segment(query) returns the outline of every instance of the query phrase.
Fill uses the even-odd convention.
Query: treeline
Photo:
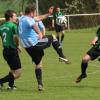
[[[59,5],[62,9],[62,11],[66,14],[76,14],[91,13],[98,13],[100,10],[100,0],[39,0],[39,8],[40,12],[44,12],[46,11],[48,7],[53,5],[54,6]],[[92,27],[100,25],[100,16],[82,16],[78,17],[71,17],[70,20],[70,28],[83,28]],[[50,21],[51,23],[50,19],[47,21],[46,22],[51,24]],[[48,25],[50,26],[48,23],[46,26]]]
[[[80,14],[87,13],[96,13],[100,12],[100,0],[38,0],[39,4],[39,13],[41,14],[47,11],[47,9],[51,6],[55,6],[59,5],[64,13],[67,14],[76,14],[80,13],[78,14],[82,13]],[[29,3],[35,3],[36,0],[0,0],[0,16],[3,16],[4,11],[7,9],[13,9],[19,13],[19,12],[24,10],[25,6]],[[85,27],[96,26],[100,24],[100,20],[99,22],[100,17],[98,16],[90,16],[88,17],[72,17],[70,20],[71,24],[70,27],[73,28],[80,28],[84,26]],[[50,23],[51,25],[50,21],[51,23],[50,18],[47,22],[46,20],[46,26],[51,26]]]
[[[73,13],[88,13],[99,12],[100,10],[100,0],[38,0],[39,4],[39,10],[40,12],[44,12],[46,11],[48,7],[53,5],[54,6],[59,5],[65,12],[66,13],[70,14]],[[7,4],[6,8],[7,7],[13,7],[13,9],[15,5],[16,7],[17,5],[16,10],[20,10],[25,9],[23,8],[27,5],[26,4],[30,3],[34,3],[37,1],[35,0],[0,0],[0,5],[5,4],[5,5]]]
[[[39,3],[40,11],[45,12],[46,10],[49,6],[54,5],[54,6],[59,5],[63,10],[64,8],[65,13],[71,14],[74,13],[74,14],[77,13],[92,13],[90,12],[94,13],[92,12],[98,12],[99,11],[100,1],[98,0],[39,0]]]

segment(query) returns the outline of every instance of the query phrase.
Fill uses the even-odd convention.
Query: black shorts
[[[16,70],[21,68],[21,64],[20,60],[17,49],[4,47],[3,52],[3,56],[4,58],[7,62],[11,70]]]
[[[96,58],[100,56],[100,50],[97,49],[92,47],[87,53],[91,58],[91,60],[95,60]]]
[[[58,32],[62,32],[63,30],[63,26],[55,24],[55,31]]]
[[[41,38],[38,43],[34,46],[28,47],[30,48],[25,48],[25,49],[27,52],[31,57],[33,62],[37,65],[39,64],[41,60],[44,55],[44,49],[50,47],[51,44],[53,40],[53,37],[50,35],[45,36],[42,40]]]

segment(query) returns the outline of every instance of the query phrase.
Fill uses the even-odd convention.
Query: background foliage
[[[38,0],[39,2],[39,13],[42,14],[46,12],[47,12],[47,10],[50,6],[54,6],[58,5],[60,6],[62,11],[66,14],[76,14],[91,13],[96,13],[100,12],[100,0]],[[20,11],[24,11],[25,6],[30,3],[35,3],[36,0],[0,0],[0,17],[3,17],[3,13],[8,9],[13,9],[19,14]],[[82,28],[83,26],[86,27],[96,26],[100,24],[100,20],[99,22],[100,17],[98,16],[91,16],[87,17],[87,16],[85,17],[74,17],[70,19],[71,24],[70,27],[73,28]],[[49,19],[44,22],[46,25],[47,26],[51,26],[51,19]]]

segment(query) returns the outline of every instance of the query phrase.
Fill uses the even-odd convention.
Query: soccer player
[[[42,70],[41,61],[44,54],[44,49],[50,46],[51,42],[53,46],[59,56],[59,59],[63,61],[64,62],[68,63],[69,62],[65,57],[62,51],[62,49],[59,43],[55,37],[51,35],[45,36],[47,35],[42,34],[42,33],[37,25],[35,21],[36,19],[36,18],[34,19],[36,11],[35,6],[31,5],[30,5],[26,7],[25,10],[25,15],[20,18],[19,23],[19,28],[20,38],[23,45],[23,46],[32,59],[32,62],[34,62],[36,66],[35,69],[35,74],[37,79],[38,85],[38,90],[41,91],[43,90],[42,75]],[[49,13],[39,16],[37,16],[37,19],[41,19],[39,20],[46,18],[52,13],[53,9],[51,7],[49,10]]]
[[[91,45],[93,45],[91,49],[89,49],[89,50],[82,59],[81,68],[81,75],[76,79],[76,83],[78,83],[83,79],[87,77],[86,70],[88,66],[88,62],[91,60],[95,60],[99,55],[100,57],[100,28],[99,28],[96,33],[96,35],[93,40],[92,39]]]
[[[14,80],[20,77],[21,73],[21,64],[20,59],[18,53],[19,49],[20,50],[19,46],[18,31],[17,25],[15,23],[17,18],[16,15],[15,11],[11,10],[7,10],[5,13],[5,18],[6,22],[2,25],[0,27],[0,35],[2,39],[3,49],[3,56],[8,65],[10,69],[9,74],[4,77],[0,79],[0,86],[2,86],[2,84],[8,82],[9,87],[7,88],[10,89],[15,89],[14,82]]]
[[[55,28],[56,34],[57,40],[58,38],[59,43],[63,43],[62,42],[64,38],[64,33],[63,26],[62,25],[58,25],[57,21],[58,17],[63,16],[63,14],[60,10],[60,7],[58,6],[56,6],[53,14],[52,25],[53,28]]]

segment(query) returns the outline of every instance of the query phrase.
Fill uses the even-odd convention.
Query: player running
[[[9,87],[7,88],[10,89],[15,89],[14,82],[14,80],[20,77],[21,73],[21,64],[18,53],[18,50],[20,50],[19,46],[18,31],[17,25],[15,23],[17,18],[16,17],[16,13],[12,10],[7,10],[5,13],[5,18],[6,22],[2,25],[0,27],[0,35],[2,39],[3,49],[4,47],[3,52],[3,56],[5,60],[10,68],[10,70],[8,74],[9,75],[7,75],[4,77],[0,79],[0,86],[2,86],[2,84],[8,82]]]
[[[82,59],[81,68],[81,75],[76,79],[76,83],[78,83],[83,79],[87,77],[86,70],[88,66],[88,62],[91,60],[95,60],[99,55],[100,57],[100,28],[99,28],[96,33],[96,38],[95,36],[91,43],[92,46],[93,44],[93,46],[85,55]]]

